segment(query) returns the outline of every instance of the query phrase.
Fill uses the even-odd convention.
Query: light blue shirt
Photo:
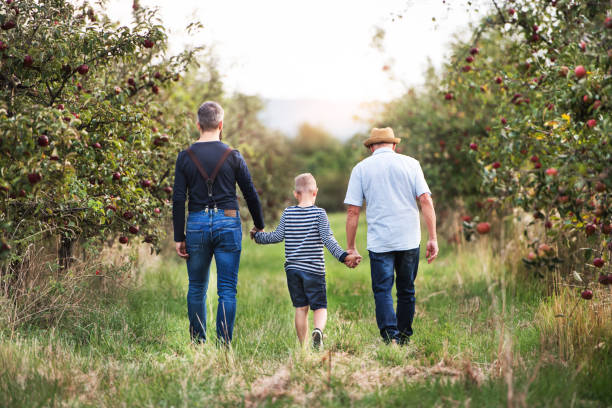
[[[396,153],[390,148],[385,147],[375,150],[373,154],[356,165],[352,171],[344,204],[362,207],[364,198],[366,203],[367,237],[367,250],[377,253],[412,249],[419,247],[421,237],[419,211],[416,198],[426,193],[431,194],[419,162],[414,158]]]

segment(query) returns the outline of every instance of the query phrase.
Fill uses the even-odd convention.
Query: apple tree
[[[198,54],[199,48],[167,56],[167,37],[154,12],[133,3],[133,23],[130,27],[120,26],[102,13],[101,8],[62,0],[2,1],[0,5],[0,192],[0,257],[17,263],[26,246],[44,239],[58,238],[58,256],[63,266],[67,266],[73,243],[78,239],[100,241],[115,237],[122,244],[139,241],[156,244],[161,233],[160,219],[168,214],[173,164],[184,125],[161,103],[160,96],[167,92]]]

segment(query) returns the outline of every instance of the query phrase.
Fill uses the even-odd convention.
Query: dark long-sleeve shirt
[[[227,158],[220,170],[213,185],[213,196],[211,200],[208,195],[208,189],[205,181],[186,151],[182,151],[178,154],[176,163],[173,196],[173,214],[174,236],[175,242],[185,241],[185,203],[188,193],[188,211],[193,212],[201,211],[208,207],[212,209],[216,203],[217,209],[239,210],[236,192],[236,182],[242,192],[256,227],[260,230],[264,228],[263,214],[260,200],[252,181],[248,168],[244,159],[238,151],[234,150]],[[190,146],[208,175],[212,175],[214,169],[228,146],[220,141],[196,142]]]
[[[257,232],[254,237],[255,241],[260,244],[270,244],[285,241],[285,269],[295,268],[307,272],[318,274],[325,274],[325,268],[323,246],[327,247],[331,254],[341,262],[345,260],[347,253],[340,246],[334,237],[330,227],[328,218],[325,210],[316,206],[305,207],[293,206],[285,209],[282,215],[278,226],[274,232]]]

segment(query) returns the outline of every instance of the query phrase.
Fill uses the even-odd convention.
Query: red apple
[[[475,143],[473,142],[469,144],[470,149],[471,149],[475,151],[479,150],[478,149],[478,145]]]
[[[152,91],[154,94],[158,94],[159,92],[159,87],[157,85],[153,85],[152,87]]]
[[[581,66],[577,66],[574,71],[575,75],[577,78],[581,78],[585,76],[586,74],[586,70],[583,66],[579,65]]]
[[[129,240],[128,241],[128,237],[122,236],[119,238],[119,242],[122,244],[127,244]]]
[[[158,80],[161,79],[161,73],[158,71],[157,70],[154,74],[154,78]]]
[[[445,100],[452,100],[453,98],[453,97],[452,93],[446,93],[445,96]]]
[[[479,53],[479,49],[475,47],[474,47],[469,50],[471,51],[469,51],[471,55],[475,55]]]
[[[597,110],[601,105],[601,101],[600,100],[596,100],[595,102],[594,100],[593,106],[593,110]]]
[[[133,77],[130,77],[127,82],[128,84],[129,85],[134,87],[136,85],[135,81]]]
[[[122,89],[118,86],[115,86],[114,89],[115,94],[117,94],[117,95],[121,93]]]
[[[602,224],[601,229],[601,230],[603,234],[608,235],[612,232],[612,224]]]
[[[471,66],[467,65],[463,67],[462,70],[464,72],[469,72],[471,70]]]
[[[26,67],[30,67],[32,66],[34,61],[32,57],[30,55],[26,55],[23,60],[23,66]]]
[[[169,141],[169,136],[166,134],[162,134],[161,139],[160,137],[161,142],[166,143]]]
[[[508,14],[511,16],[515,14],[515,9],[511,8],[509,9],[508,10]]]
[[[163,188],[163,191],[169,194],[170,193],[172,193],[173,189],[172,187],[168,186],[167,186]]]
[[[539,169],[543,166],[542,165],[540,162],[536,162],[534,165],[534,168]]]
[[[487,234],[490,230],[490,223],[486,222],[481,222],[477,224],[476,229],[479,234]]]
[[[546,221],[544,225],[546,229],[551,229],[553,225],[551,221]]]
[[[569,68],[566,66],[562,66],[559,71],[559,75],[563,77],[566,77],[569,72]]]
[[[130,211],[127,211],[123,213],[123,218],[127,219],[128,220],[132,218],[133,218],[134,214]]]
[[[82,64],[77,67],[77,72],[81,75],[85,75],[88,73],[89,69],[89,68],[87,64]]]
[[[464,215],[463,217],[462,215],[462,221],[466,222],[470,222],[472,219],[472,217],[468,215]]]
[[[152,235],[147,235],[144,239],[143,241],[146,243],[153,243],[155,239],[156,238]]]
[[[530,158],[531,162],[535,163],[539,162],[539,159],[537,155],[534,155]]]
[[[535,253],[532,251],[530,251],[527,256],[527,259],[532,261],[536,259],[537,257],[536,253]]]
[[[558,170],[555,168],[550,168],[546,169],[546,174],[550,176],[556,176],[558,174]]]
[[[608,278],[609,278],[609,275],[604,274],[600,274],[602,275],[599,275],[598,280],[599,283],[604,285],[608,285],[612,283]]]
[[[28,174],[28,179],[29,183],[33,185],[37,183],[42,180],[42,175],[41,177],[40,173],[32,173]]]
[[[160,214],[161,212],[162,211],[158,208],[155,208],[154,211],[155,214]]]
[[[597,120],[595,119],[589,119],[586,123],[589,128],[592,128],[596,126],[597,124]]]
[[[112,175],[112,179],[115,181],[117,181],[121,180],[121,173],[117,172],[114,172]]]
[[[592,299],[593,295],[593,292],[591,291],[592,290],[586,289],[581,293],[581,297],[584,299],[588,300]]]
[[[469,57],[466,57],[465,61],[469,63],[472,63],[474,60],[475,59],[471,56],[467,56]]]
[[[133,234],[137,234],[139,231],[139,227],[137,226],[130,226],[129,228],[129,232]]]
[[[501,123],[504,125],[508,124],[507,123],[507,119],[504,117],[501,118]]]
[[[148,39],[147,39],[143,42],[143,46],[146,48],[152,48],[154,46],[154,42],[152,40]]]
[[[584,41],[580,41],[579,46],[582,52],[585,52],[586,50],[586,43]]]
[[[102,147],[102,145],[98,142],[97,142],[93,144],[93,147],[97,149],[101,149]]]
[[[42,147],[45,147],[49,145],[49,138],[46,136],[48,135],[40,135],[38,138],[38,145]]]
[[[116,212],[117,210],[116,206],[111,204],[110,204],[105,207],[108,211],[109,210]]]
[[[12,29],[16,27],[16,24],[14,20],[10,20],[8,21],[7,21],[0,26],[1,29],[2,27],[2,30],[8,30]]]
[[[492,164],[492,168],[497,169],[501,167],[501,163],[499,162],[495,162]]]
[[[143,188],[148,188],[150,187],[152,183],[151,180],[145,179],[140,182],[142,183],[140,183]]]
[[[593,260],[593,264],[595,267],[602,268],[605,263],[605,262],[602,258],[598,257]]]
[[[539,30],[539,26],[534,24],[532,27],[532,29],[534,32],[538,32]]]
[[[2,41],[0,41],[0,51],[3,51],[8,48],[8,45]]]
[[[597,227],[592,223],[590,223],[585,226],[585,231],[587,236],[594,234],[597,229]]]
[[[595,190],[598,192],[603,192],[607,189],[606,188],[605,184],[600,181],[598,181],[595,186]]]
[[[609,29],[612,29],[612,17],[609,17],[609,16],[605,18],[604,22],[604,26]]]
[[[499,76],[495,78],[495,82],[498,84],[502,84],[503,81],[501,77],[500,78]]]

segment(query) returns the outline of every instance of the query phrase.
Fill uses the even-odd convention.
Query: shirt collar
[[[389,152],[393,153],[394,152],[392,148],[390,147],[383,147],[374,151],[373,154],[374,155],[382,153]]]

